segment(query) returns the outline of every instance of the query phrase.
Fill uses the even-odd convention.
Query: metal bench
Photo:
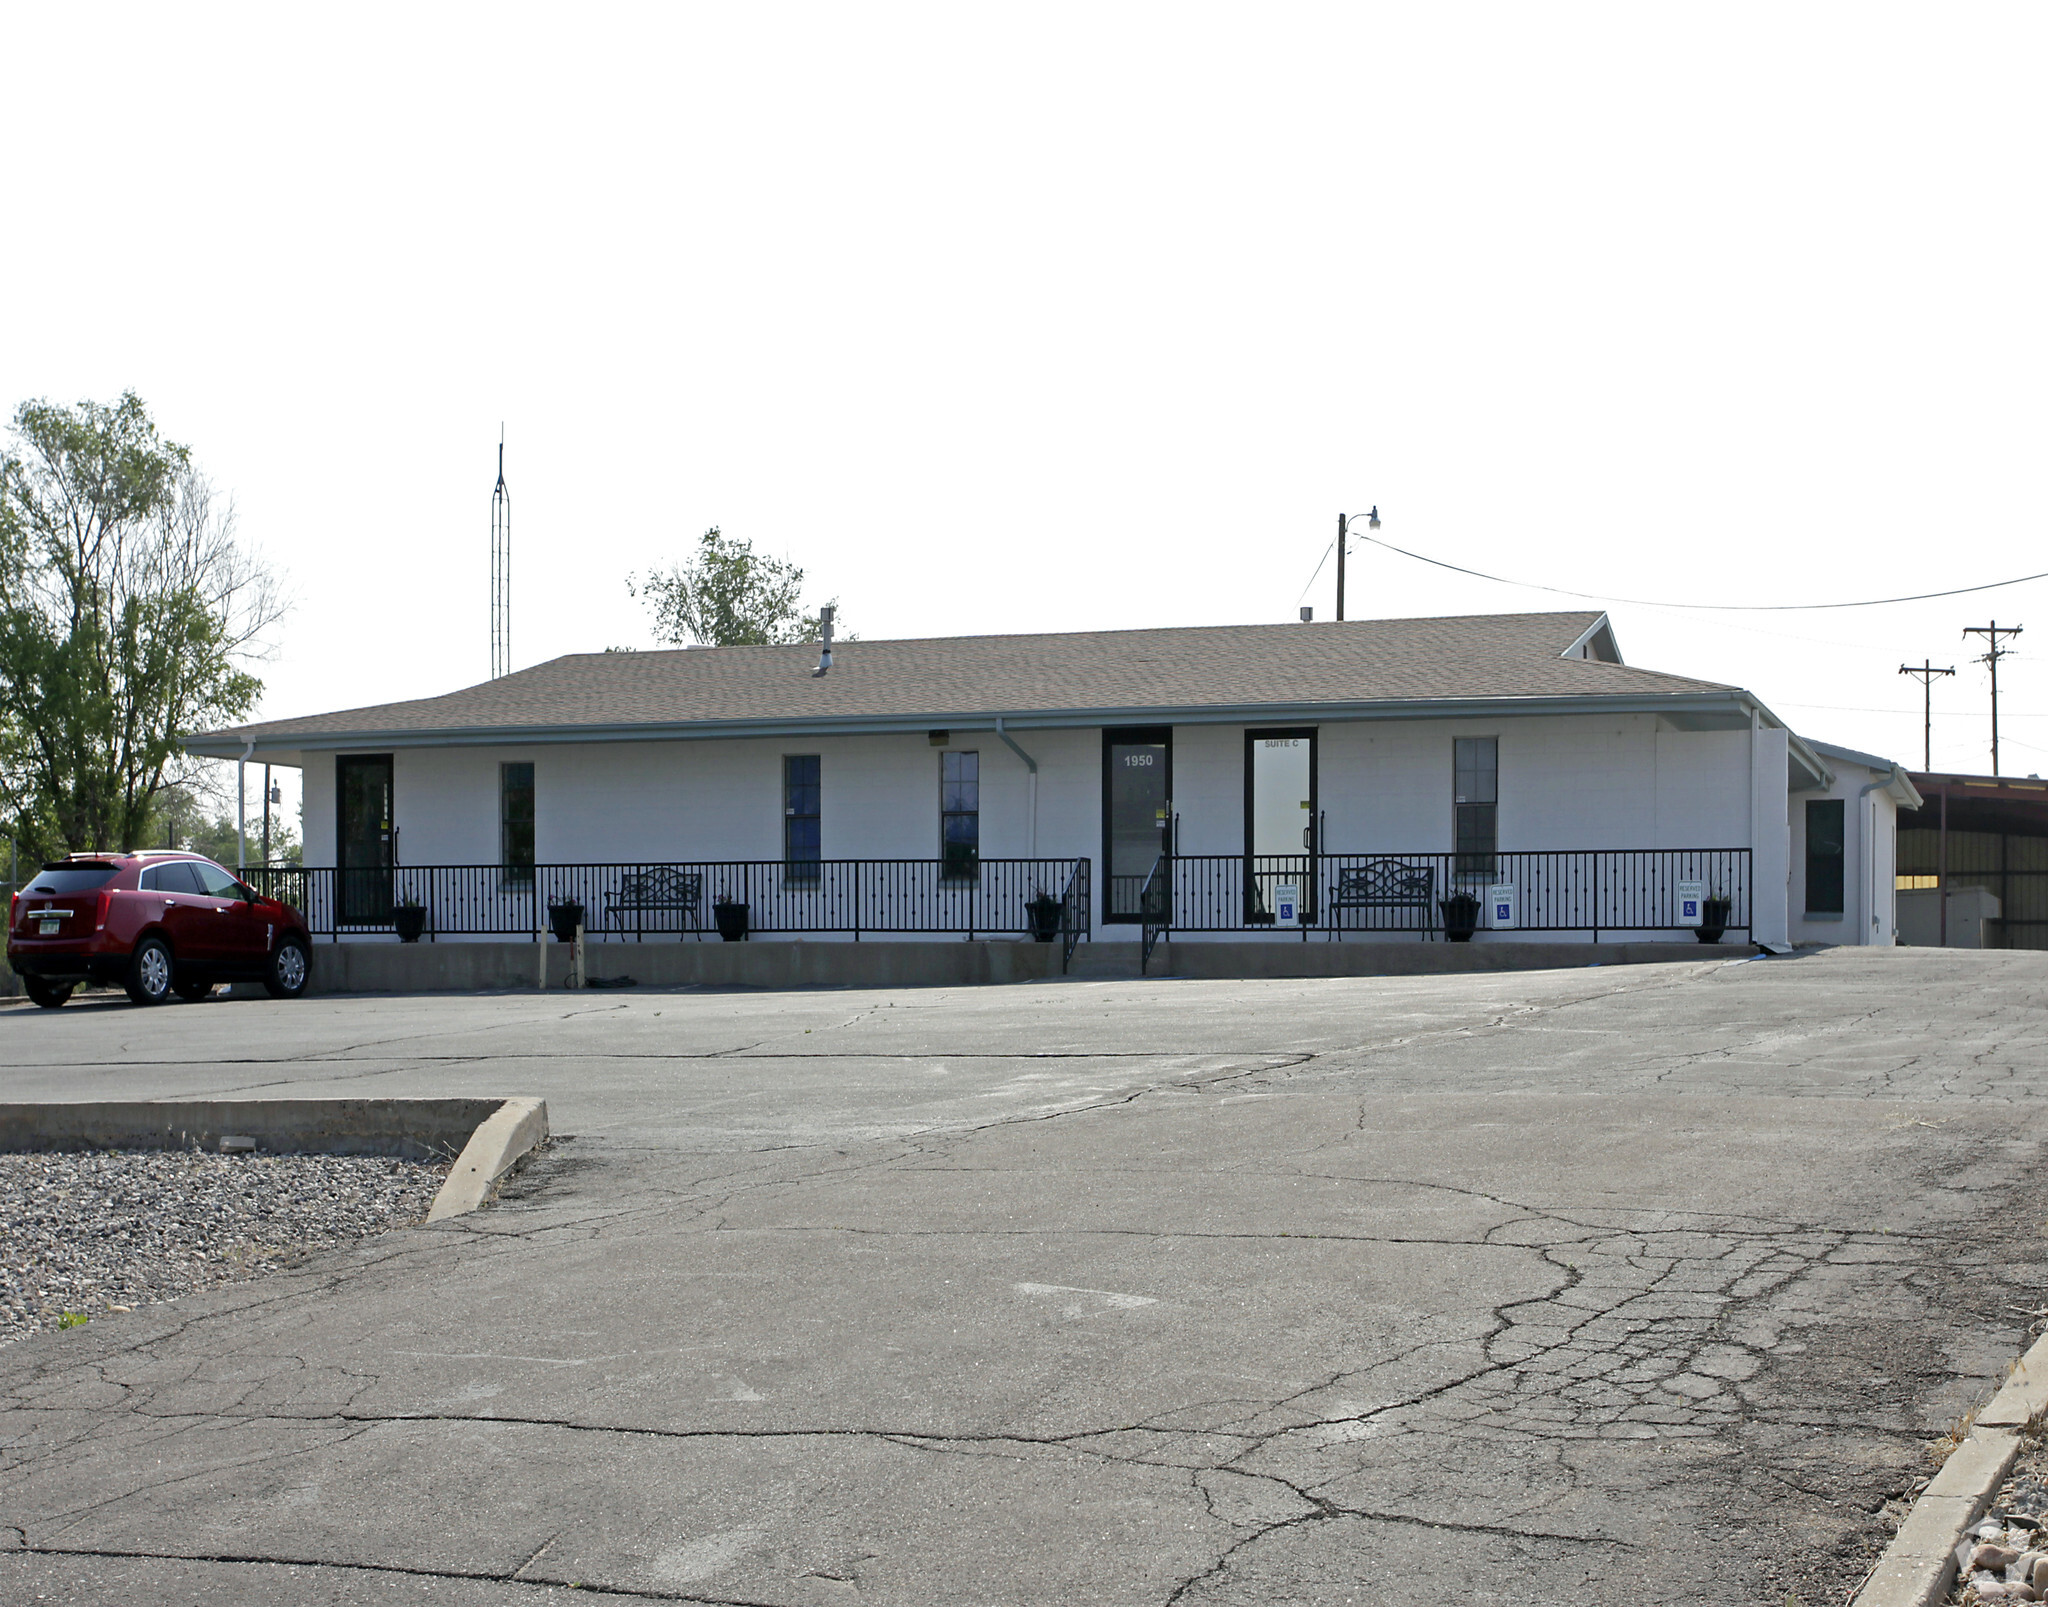
[[[1333,912],[1333,930],[1342,930],[1347,910],[1367,912],[1358,924],[1363,929],[1422,930],[1426,940],[1433,939],[1437,918],[1434,896],[1434,867],[1389,858],[1372,860],[1358,866],[1340,869],[1331,905]],[[1378,910],[1419,912],[1420,924],[1407,920],[1375,923],[1369,912]]]
[[[637,936],[647,930],[646,916],[678,914],[687,919],[674,925],[657,924],[653,931],[690,930],[702,941],[701,903],[702,873],[665,867],[623,872],[617,889],[605,906],[609,921],[618,930],[632,930]]]

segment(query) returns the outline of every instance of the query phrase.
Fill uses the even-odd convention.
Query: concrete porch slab
[[[587,943],[585,975],[610,981],[627,975],[646,987],[742,986],[771,988],[961,986],[1062,980],[1059,945],[1014,941],[882,941],[823,941]],[[1567,969],[1591,966],[1743,959],[1754,951],[1745,943],[1447,943],[1325,942],[1269,939],[1161,942],[1143,974],[1208,979],[1404,976]],[[331,994],[533,990],[563,987],[569,974],[570,947],[559,943],[321,943],[315,948],[312,992]],[[1068,980],[1136,979],[1141,973],[1137,942],[1094,942],[1077,947]]]

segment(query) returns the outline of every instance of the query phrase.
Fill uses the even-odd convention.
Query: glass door
[[[1171,730],[1163,727],[1104,731],[1104,854],[1106,865],[1107,898],[1103,918],[1106,923],[1136,923],[1142,921],[1145,884],[1171,843]]]
[[[1281,889],[1293,887],[1298,921],[1314,920],[1316,834],[1318,810],[1314,728],[1246,731],[1246,921],[1250,925],[1272,925],[1282,906]]]
[[[341,925],[387,925],[393,920],[393,871],[395,860],[393,813],[393,760],[391,755],[341,757],[337,761],[337,878],[338,920]]]

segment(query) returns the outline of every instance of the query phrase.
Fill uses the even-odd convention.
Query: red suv
[[[312,949],[307,924],[295,907],[260,895],[211,860],[174,851],[76,855],[47,865],[11,900],[6,957],[35,1003],[49,1009],[63,1005],[81,981],[120,982],[136,1004],[161,1004],[173,993],[196,1003],[222,981],[260,980],[274,998],[297,997],[310,979]]]

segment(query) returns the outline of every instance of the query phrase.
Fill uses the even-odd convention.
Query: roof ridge
[[[946,636],[834,638],[835,657],[849,647],[893,646],[1039,640],[1054,641],[1126,636],[1263,631],[1295,633],[1341,629],[1349,631],[1371,626],[1411,626],[1577,620],[1591,622],[1603,617],[1604,609],[1528,611],[1522,613],[1404,616],[1348,620],[1260,621],[1217,624],[1122,627],[1045,632],[988,632]],[[794,643],[746,644],[693,644],[624,650],[606,649],[562,654],[541,664],[573,658],[609,659],[665,657],[672,654],[741,651],[807,651],[819,645],[815,639]]]

